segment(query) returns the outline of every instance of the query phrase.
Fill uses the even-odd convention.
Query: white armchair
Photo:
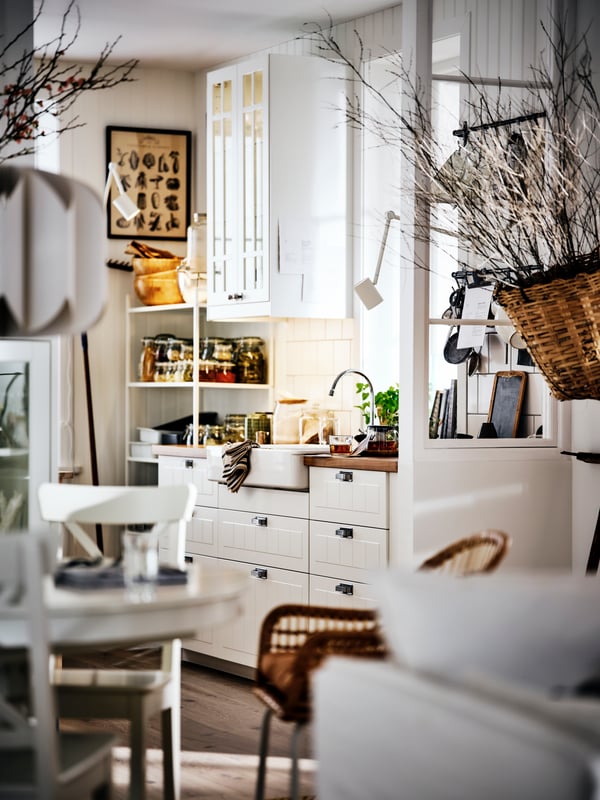
[[[390,570],[374,578],[383,628],[392,656],[384,662],[331,658],[314,675],[313,690],[315,753],[319,763],[317,794],[320,800],[404,800],[534,800],[580,800],[600,797],[600,698],[577,698],[576,687],[593,675],[600,675],[600,585],[596,579],[554,574],[502,574],[456,580],[433,575],[407,574]]]

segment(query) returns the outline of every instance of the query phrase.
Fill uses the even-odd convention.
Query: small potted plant
[[[391,385],[387,390],[376,392],[374,397],[378,423],[370,419],[370,390],[367,383],[357,382],[356,387],[361,403],[355,406],[361,411],[367,430],[367,438],[366,453],[370,455],[376,454],[385,455],[397,455],[398,449],[398,420],[399,384]]]

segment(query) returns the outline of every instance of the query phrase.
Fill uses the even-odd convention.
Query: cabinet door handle
[[[263,580],[267,580],[267,568],[258,568],[258,567],[251,570],[251,576]]]
[[[335,479],[344,482],[353,482],[353,473],[349,471],[345,471],[341,470],[335,474]]]
[[[228,295],[228,300],[235,300],[235,301],[244,299],[243,298],[243,293],[233,293]]]
[[[267,527],[268,523],[268,519],[267,516],[254,516],[251,521],[255,526],[266,527]]]
[[[193,563],[193,556],[189,555],[184,555],[184,562],[187,563]]]
[[[341,583],[335,586],[335,591],[342,594],[347,595],[353,595],[353,584]]]
[[[335,530],[335,535],[347,539],[353,539],[353,528],[341,527]]]
[[[192,469],[194,466],[194,461],[191,459],[186,459],[185,462],[185,468],[188,469]]]

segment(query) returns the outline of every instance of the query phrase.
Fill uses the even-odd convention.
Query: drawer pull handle
[[[353,528],[341,527],[335,530],[335,535],[345,539],[353,539]]]
[[[187,563],[193,563],[193,556],[188,555],[184,555],[184,562]]]
[[[255,568],[251,571],[251,575],[256,578],[263,580],[267,580],[267,569],[265,568]]]
[[[254,525],[262,527],[267,527],[268,522],[268,518],[265,516],[254,516],[251,521]]]
[[[353,595],[353,584],[341,583],[335,586],[335,591],[342,594],[347,595]]]
[[[227,299],[230,300],[242,300],[243,298],[243,294],[241,293],[233,293],[229,294]]]
[[[353,473],[349,471],[340,471],[335,474],[335,479],[344,482],[353,482]]]
[[[186,469],[190,469],[194,467],[194,461],[191,459],[186,459],[185,462],[185,467]]]

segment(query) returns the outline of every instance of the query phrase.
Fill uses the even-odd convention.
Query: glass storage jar
[[[142,348],[140,358],[138,373],[138,379],[143,382],[150,382],[154,381],[154,373],[156,360],[155,351],[155,341],[154,337],[142,337]]]
[[[224,435],[226,441],[235,442],[243,441],[245,436],[245,430],[246,414],[229,414],[225,416]]]
[[[258,442],[261,444],[270,444],[272,437],[272,412],[256,412],[247,415],[245,422],[245,439],[254,442]]]
[[[237,340],[236,355],[236,359],[238,380],[240,383],[261,384],[266,382],[266,364],[264,350],[264,340],[259,337],[242,337]]]
[[[306,407],[301,414],[299,420],[299,443],[304,444],[319,444],[319,412],[317,403]]]
[[[230,362],[215,362],[215,375],[214,380],[218,383],[236,383],[236,372],[235,365]]]
[[[326,413],[321,415],[319,421],[319,444],[329,444],[329,436],[339,435],[340,431],[340,422],[334,411],[328,410]]]
[[[216,376],[216,371],[219,363],[212,359],[208,360],[200,360],[198,367],[198,382],[215,382]]]
[[[276,402],[273,420],[273,444],[299,444],[299,422],[302,414],[306,407],[306,399],[291,399],[285,398]]]

